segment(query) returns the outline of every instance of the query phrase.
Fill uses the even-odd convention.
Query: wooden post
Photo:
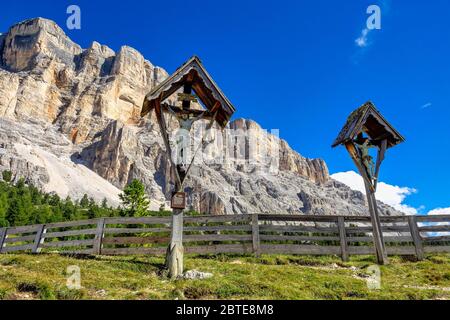
[[[343,216],[339,216],[337,221],[340,238],[340,242],[341,254],[342,260],[345,262],[349,260],[348,251],[348,247],[346,234],[345,225],[345,220]]]
[[[175,279],[183,273],[183,260],[184,250],[182,242],[183,228],[183,209],[174,209],[173,212],[172,217],[171,240],[167,250],[165,265],[169,272],[169,276],[171,279]],[[182,192],[182,182],[175,164],[172,158],[172,152],[168,138],[168,134],[165,122],[165,119],[161,109],[161,96],[155,103],[155,111],[162,136],[165,144],[167,157],[169,158],[171,172],[175,179],[175,192]]]
[[[415,216],[408,216],[408,221],[410,229],[410,232],[414,243],[416,254],[418,260],[423,260],[424,258],[424,252],[422,240],[417,224],[417,217]]]
[[[176,164],[174,162],[172,158],[172,151],[168,137],[168,133],[166,125],[164,116],[162,112],[161,107],[160,100],[155,101],[155,111],[158,122],[160,129],[161,134],[166,148],[166,154],[169,159],[170,163],[170,168],[171,172],[175,179],[176,190],[174,191],[182,191],[178,189],[180,189],[182,184],[178,171],[176,168]]]
[[[259,257],[260,255],[260,244],[259,225],[258,214],[253,214],[252,217],[252,235],[253,251],[256,257]]]
[[[0,228],[0,253],[1,253],[4,246],[4,242],[6,238],[7,233],[7,229],[6,227],[4,228]]]
[[[366,181],[365,185],[366,191],[366,195],[369,207],[369,212],[371,217],[372,225],[372,230],[378,263],[382,265],[389,264],[388,259],[387,252],[385,247],[381,224],[378,212],[375,195],[371,190]]]
[[[183,209],[174,209],[172,216],[171,241],[168,248],[166,258],[166,266],[169,272],[169,276],[171,279],[175,279],[183,273],[183,262],[184,250],[182,241],[183,241]]]
[[[371,216],[372,227],[373,231],[372,231],[378,263],[382,265],[387,264],[388,260],[387,253],[385,248],[384,243],[380,220],[377,207],[375,196],[375,190],[371,183],[369,178],[366,172],[358,160],[358,156],[357,151],[353,143],[351,142],[345,144],[346,147],[360,174],[363,178],[365,186],[367,202],[368,202],[370,216]]]
[[[40,245],[44,242],[45,238],[43,238],[43,236],[45,233],[46,232],[45,225],[39,225],[39,227],[36,233],[32,250],[32,253],[39,253],[41,249],[40,250]]]
[[[183,91],[184,94],[191,94],[192,92],[192,84],[191,82],[187,82],[184,86]],[[186,102],[186,100],[182,102],[182,109],[186,110],[190,108],[190,102],[188,99]],[[190,77],[193,77],[191,76],[193,75],[189,74]]]
[[[103,218],[98,219],[97,228],[94,240],[93,249],[93,254],[98,255],[102,254],[101,253],[102,242],[103,236],[104,227],[105,223],[105,219]]]

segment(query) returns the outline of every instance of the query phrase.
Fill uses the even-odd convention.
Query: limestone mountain
[[[16,24],[0,37],[0,170],[12,170],[15,179],[22,177],[47,191],[79,199],[85,192],[99,200],[105,197],[113,204],[118,204],[117,193],[134,178],[142,180],[155,209],[170,197],[172,182],[162,141],[154,115],[141,120],[140,113],[145,94],[169,75],[166,71],[147,60],[135,49],[124,46],[117,52],[96,42],[85,50],[69,39],[57,24],[41,17]],[[224,147],[224,162],[195,165],[187,184],[190,204],[193,209],[212,214],[254,213],[331,214],[367,214],[363,195],[330,178],[325,162],[320,159],[307,159],[290,148],[288,143],[266,132],[253,120],[237,119],[229,124],[230,129],[240,130],[245,136],[243,150]],[[259,145],[277,147],[276,171],[270,171],[250,146],[250,136],[256,136]],[[393,209],[380,203],[382,214],[399,214]],[[247,160],[253,156],[256,160],[249,165]],[[222,139],[227,141],[225,129]],[[170,128],[176,126],[173,119]]]

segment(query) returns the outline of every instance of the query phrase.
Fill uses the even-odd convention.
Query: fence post
[[[45,233],[46,232],[45,225],[39,225],[39,227],[36,233],[32,250],[32,253],[39,253],[41,249],[39,248],[40,244],[41,244],[44,242],[45,238],[43,238],[43,236]]]
[[[98,255],[102,254],[101,253],[102,242],[104,229],[105,219],[103,218],[98,219],[97,228],[94,240],[93,249],[93,254]]]
[[[253,214],[252,217],[252,235],[253,251],[256,257],[259,257],[260,255],[260,242],[259,229],[259,225],[258,214]]]
[[[341,257],[344,262],[348,261],[349,260],[348,251],[348,247],[346,234],[345,225],[345,220],[343,216],[339,216],[337,221],[338,223],[338,227],[340,239]]]
[[[424,258],[424,252],[422,240],[420,233],[418,229],[416,216],[408,216],[408,221],[410,229],[410,232],[414,243],[416,254],[418,260],[423,260]]]
[[[4,242],[6,238],[7,232],[8,229],[5,226],[4,228],[0,228],[0,253],[1,253],[4,246]]]

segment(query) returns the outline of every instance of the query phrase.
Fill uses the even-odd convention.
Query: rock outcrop
[[[154,115],[140,120],[140,110],[145,94],[169,75],[165,70],[152,64],[133,48],[124,46],[117,52],[94,41],[86,50],[72,42],[54,22],[39,17],[16,24],[4,35],[0,36],[0,170],[11,169],[17,178],[21,176],[45,189],[78,198],[86,191],[100,199],[104,195],[113,203],[117,202],[117,192],[134,178],[144,181],[148,193],[154,204],[164,203],[171,193],[173,181],[169,171],[169,164]],[[320,159],[307,159],[290,148],[287,142],[264,130],[255,121],[239,119],[232,122],[208,150],[213,157],[221,154],[221,161],[205,161],[194,165],[188,184],[189,204],[193,209],[213,214],[253,213],[260,212],[304,214],[366,214],[363,195],[331,179],[325,162]],[[383,214],[396,214],[395,210],[380,203]],[[242,143],[233,145],[235,131],[240,132],[239,139],[243,139]],[[169,128],[176,129],[176,122],[172,118]]]

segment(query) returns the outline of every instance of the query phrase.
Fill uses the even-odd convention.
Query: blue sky
[[[6,32],[9,26],[24,19],[40,16],[56,21],[74,41],[86,48],[94,40],[117,50],[123,45],[129,45],[139,50],[147,59],[171,72],[193,54],[199,55],[207,68],[237,109],[236,116],[254,119],[267,129],[279,128],[281,137],[304,156],[325,158],[331,173],[353,170],[353,164],[343,148],[331,149],[330,145],[351,111],[368,100],[372,100],[389,121],[406,137],[407,142],[389,151],[379,178],[389,184],[414,188],[417,192],[407,197],[406,203],[424,212],[436,208],[450,207],[450,173],[448,169],[450,154],[450,23],[450,2],[446,0],[420,1],[357,0],[347,1],[313,0],[307,1],[196,1],[192,7],[186,7],[186,1],[171,0],[169,5],[162,1],[129,1],[71,1],[7,2],[3,4],[0,16],[0,31]],[[371,3],[382,7],[382,29],[369,32],[366,47],[358,47],[355,41],[365,27],[368,16],[366,9]],[[81,30],[66,30],[66,9],[69,4],[78,4],[81,9]]]

